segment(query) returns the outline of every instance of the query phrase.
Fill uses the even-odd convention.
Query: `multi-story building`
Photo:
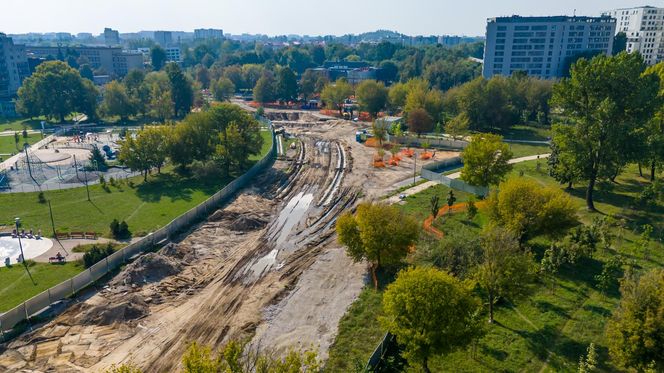
[[[532,76],[549,79],[563,77],[566,64],[581,53],[611,54],[616,25],[616,20],[608,16],[596,17],[559,16],[549,17],[528,17],[512,16],[488,19],[486,37],[483,72],[485,78],[500,75],[510,76],[513,72],[522,71]]]
[[[16,94],[21,85],[23,80],[30,75],[30,70],[24,45],[14,44],[12,38],[7,37],[5,34],[0,33],[0,98],[9,98]]]
[[[155,31],[154,34],[154,39],[156,43],[163,47],[169,46],[173,43],[173,39],[172,32],[170,31]]]
[[[166,47],[164,49],[166,53],[166,58],[168,62],[176,62],[178,63],[182,61],[181,52],[180,48],[178,47]]]
[[[655,64],[664,60],[664,8],[657,8],[649,6],[620,9],[606,12],[605,15],[610,16],[616,19],[616,34],[622,32],[626,34],[627,40],[626,49],[628,53],[639,52],[643,57],[645,62],[651,65]]]
[[[79,56],[87,58],[92,69],[95,70],[104,70],[106,74],[116,77],[120,77],[125,76],[131,69],[144,69],[143,59],[143,55],[139,53],[129,52],[124,51],[119,47],[89,46],[45,47],[43,46],[29,46],[25,48],[30,54],[36,58],[61,58],[68,53],[73,53]]]
[[[223,30],[219,29],[195,29],[194,32],[194,38],[197,39],[204,39],[202,40],[211,39],[219,39],[223,38]]]
[[[110,28],[105,28],[103,33],[104,39],[105,44],[110,46],[119,45],[120,41],[119,32]]]

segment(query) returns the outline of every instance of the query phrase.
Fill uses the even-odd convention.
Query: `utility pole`
[[[21,235],[19,232],[20,220],[21,219],[17,217],[15,220],[16,231],[18,239],[22,262],[25,268],[25,269],[29,276],[34,286],[36,284],[28,268],[22,247],[21,239]]]
[[[65,251],[66,255],[69,255],[67,251],[64,247],[60,241],[57,236],[56,229],[55,231],[54,219],[51,204],[51,202],[49,198],[48,203],[49,209],[51,222],[52,224],[53,236],[56,241],[60,244],[61,248]]]
[[[85,180],[84,180],[87,194],[87,198],[89,202],[90,200],[91,202],[90,195],[88,184],[87,172],[85,166],[83,168],[84,176]]]
[[[414,152],[413,156],[414,158],[414,164],[413,181],[413,186],[414,186],[416,182],[416,178],[417,162],[417,152]]]

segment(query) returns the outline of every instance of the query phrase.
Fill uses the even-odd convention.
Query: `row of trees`
[[[32,76],[26,79],[18,92],[17,111],[27,117],[45,116],[50,119],[64,121],[65,117],[75,112],[84,113],[93,121],[100,114],[107,116],[119,116],[124,122],[131,116],[140,115],[144,116],[149,115],[162,121],[176,117],[183,117],[189,113],[194,103],[195,92],[191,82],[177,64],[170,63],[160,72],[145,73],[139,70],[130,71],[123,81],[112,81],[102,88],[103,99],[99,108],[98,103],[99,91],[90,80],[83,78],[77,70],[60,61],[49,61],[40,65]]]
[[[191,165],[196,166],[205,165],[206,169],[213,170],[215,176],[225,177],[236,171],[243,170],[247,167],[250,156],[260,153],[263,142],[259,124],[254,118],[237,106],[229,104],[213,105],[209,110],[188,115],[185,119],[173,126],[147,127],[133,135],[128,136],[121,144],[119,160],[135,171],[141,171],[146,179],[152,169],[159,171],[168,159],[183,171]]]

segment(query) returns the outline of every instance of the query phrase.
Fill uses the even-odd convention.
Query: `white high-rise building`
[[[604,13],[616,19],[616,33],[623,32],[626,34],[627,40],[626,50],[630,53],[635,52],[640,52],[643,57],[645,62],[651,65],[655,64],[664,60],[664,8],[659,8],[648,6],[641,7],[618,9]]]
[[[219,29],[195,29],[194,32],[194,38],[198,40],[216,39],[220,39],[223,38],[223,30]]]
[[[582,53],[611,54],[616,24],[616,20],[608,16],[596,17],[558,16],[548,17],[529,17],[511,16],[511,17],[488,18],[483,69],[483,76],[487,79],[495,75],[509,76],[515,72],[522,71],[532,76],[548,79],[562,77],[569,62]]]

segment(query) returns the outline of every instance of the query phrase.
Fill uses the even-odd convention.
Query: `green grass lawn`
[[[519,158],[527,156],[535,155],[548,154],[551,152],[549,145],[541,144],[535,144],[513,143],[507,143],[509,146],[513,154],[513,158]]]
[[[516,125],[504,131],[500,134],[507,139],[517,140],[540,141],[546,141],[551,135],[551,131],[550,127],[535,126],[525,125]]]
[[[0,154],[15,154],[19,151],[16,146],[15,139],[13,135],[8,136],[0,136]],[[41,140],[41,134],[29,134],[27,139],[23,137],[21,133],[19,133],[19,143],[18,145],[21,150],[23,148],[23,144],[27,142],[27,143],[31,145]]]
[[[584,188],[579,186],[569,193],[578,209],[580,220],[588,224],[596,217],[612,214],[627,220],[623,239],[614,241],[614,249],[608,252],[599,250],[592,259],[585,259],[573,266],[564,266],[554,280],[554,285],[549,281],[541,280],[533,285],[530,294],[521,298],[501,302],[495,312],[496,323],[487,327],[487,334],[478,342],[475,356],[467,349],[445,356],[436,356],[430,363],[431,370],[437,372],[573,372],[577,370],[579,358],[591,342],[597,345],[599,356],[599,371],[609,372],[618,370],[609,360],[605,328],[606,322],[620,301],[617,286],[605,295],[596,290],[594,276],[600,273],[604,262],[618,252],[628,261],[634,260],[638,268],[645,269],[664,266],[664,204],[660,201],[658,206],[646,208],[634,207],[634,198],[649,181],[640,177],[635,166],[630,166],[617,180],[618,184],[601,184],[595,194],[597,207],[601,213],[590,213],[585,209]],[[375,316],[380,315],[382,293],[367,286],[341,321],[337,338],[331,349],[326,371],[347,371],[344,361],[365,363],[384,334]],[[538,169],[536,160],[516,165],[512,176],[533,178],[544,185],[562,188],[557,182],[546,175],[546,164],[541,161]],[[435,225],[442,230],[469,229],[479,232],[484,222],[481,212],[472,223],[465,221],[465,216],[459,213],[449,218],[438,219]],[[409,198],[403,208],[421,219],[428,214],[428,201],[434,190],[430,190]],[[645,259],[643,252],[635,246],[644,223],[652,224],[654,228],[649,260]],[[529,243],[538,261],[551,242],[538,237]],[[437,192],[444,194],[444,187]]]
[[[21,132],[25,127],[29,130],[41,130],[41,119],[11,119],[13,120],[5,119],[0,119],[0,132],[9,131],[17,132]]]
[[[34,263],[28,267],[36,284],[32,283],[23,265],[14,265],[10,268],[0,267],[0,312],[4,312],[49,288],[74,276],[84,270],[83,264],[79,262],[70,262],[63,264],[56,264]]]
[[[447,199],[450,188],[446,186],[438,184],[421,192],[414,195],[407,196],[405,200],[405,204],[397,206],[407,213],[411,214],[420,220],[423,220],[431,214],[431,198],[435,195],[439,196],[440,200],[440,207],[446,204]],[[466,202],[471,195],[462,191],[454,190],[454,194],[456,198],[456,203]]]

